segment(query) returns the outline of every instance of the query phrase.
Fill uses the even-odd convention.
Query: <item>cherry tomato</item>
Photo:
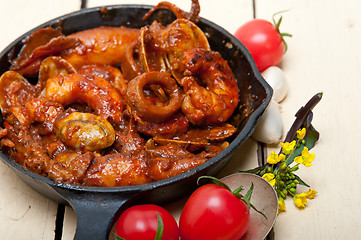
[[[116,224],[115,230],[115,234],[120,237],[127,240],[140,240],[138,239],[147,240],[154,240],[157,231],[158,223],[158,213],[162,220],[163,224],[163,235],[161,239],[166,240],[179,240],[179,231],[178,226],[175,220],[171,214],[165,209],[159,206],[151,204],[145,204],[143,205],[136,205],[129,208],[124,211],[120,216]]]
[[[235,32],[234,36],[240,40],[250,52],[254,59],[259,71],[263,71],[269,67],[279,64],[282,58],[285,51],[285,45],[281,34],[276,26],[270,22],[262,19],[255,19],[248,22],[243,25]],[[288,33],[284,36],[290,36]]]
[[[186,203],[180,217],[179,226],[180,234],[182,240],[230,240],[239,240],[244,235],[248,228],[249,224],[249,213],[247,205],[241,200],[233,195],[230,191],[225,188],[215,184],[206,184],[195,190]]]

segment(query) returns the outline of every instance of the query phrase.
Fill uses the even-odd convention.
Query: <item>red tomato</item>
[[[275,25],[268,21],[260,19],[256,19],[248,22],[242,26],[235,32],[234,36],[240,40],[250,52],[254,59],[259,71],[263,71],[269,67],[279,64],[282,58],[285,51],[285,46],[281,36]]]
[[[145,204],[143,205],[137,205],[129,208],[122,213],[118,219],[115,230],[116,235],[127,240],[154,240],[157,231],[158,223],[158,219],[157,212],[162,219],[164,228],[163,229],[163,233],[162,240],[179,240],[179,231],[178,226],[175,220],[171,214],[165,209],[159,206],[151,204]]]
[[[195,190],[188,200],[181,214],[179,225],[180,234],[182,240],[217,240],[239,240],[244,235],[248,228],[249,224],[249,212],[247,206],[243,201],[236,197],[227,189],[215,184],[207,184]]]

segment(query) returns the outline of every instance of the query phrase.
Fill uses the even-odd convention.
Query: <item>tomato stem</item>
[[[245,187],[241,185],[241,186],[236,189],[232,192],[234,196],[235,195],[236,196],[239,198],[243,197],[242,193],[241,195],[240,192],[245,189]],[[237,196],[241,196],[239,197]]]
[[[200,179],[210,179],[212,182],[213,183],[220,186],[225,188],[231,192],[232,192],[230,188],[225,184],[218,179],[212,176],[202,176],[198,178],[197,181],[198,186],[199,184]]]
[[[275,16],[282,13],[289,11],[290,10],[282,10],[284,11],[280,11],[273,14],[272,19],[275,27],[277,31],[280,35],[283,43],[284,43],[285,48],[284,53],[288,50],[288,46],[284,38],[285,37],[292,37],[292,34],[286,33],[281,33],[280,31],[280,27],[283,17],[282,19],[282,15],[278,20],[278,21],[275,20]]]
[[[158,222],[156,235],[154,239],[155,240],[160,240],[162,239],[164,227],[162,219],[158,213],[157,214],[157,220]]]
[[[114,233],[113,233],[115,240],[126,240],[120,237]]]

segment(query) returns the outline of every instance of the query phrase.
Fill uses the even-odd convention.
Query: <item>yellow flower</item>
[[[297,163],[302,164],[303,162],[304,161],[302,156],[299,156],[295,157],[294,161]]]
[[[306,192],[306,194],[308,199],[314,199],[316,194],[317,194],[317,191],[314,189],[312,189]]]
[[[315,157],[315,154],[313,153],[310,154],[307,147],[304,147],[304,148],[302,152],[302,156],[304,160],[303,164],[307,167],[309,167],[313,165],[311,164],[313,161]]]
[[[306,131],[306,129],[304,128],[297,130],[297,138],[301,140],[305,137]]]
[[[293,150],[296,144],[296,142],[294,139],[293,141],[289,143],[287,142],[283,143],[281,142],[280,144],[282,148],[283,153],[287,155],[291,153]]]
[[[279,162],[279,158],[277,153],[274,151],[272,151],[267,159],[267,162],[270,164],[277,164]]]
[[[271,173],[266,173],[261,177],[270,183],[270,185],[274,186],[276,182],[275,177],[275,175]]]
[[[307,202],[307,195],[306,193],[302,193],[300,194],[296,194],[293,198],[294,202],[297,207],[302,209],[306,206]]]
[[[302,156],[299,156],[294,159],[295,162],[301,164],[301,162],[304,166],[308,167],[312,166],[311,162],[312,163],[315,157],[315,154],[313,153],[310,154],[307,147],[304,147],[303,151],[302,152]]]
[[[276,164],[281,161],[284,161],[285,159],[285,155],[283,154],[278,155],[275,151],[273,151],[269,154],[271,155],[267,158],[267,162],[270,164]]]
[[[285,203],[283,198],[279,197],[278,202],[278,214],[287,210],[286,209]]]

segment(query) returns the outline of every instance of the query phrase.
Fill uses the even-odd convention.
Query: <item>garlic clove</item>
[[[273,97],[274,100],[279,103],[280,102],[284,99],[287,94],[288,90],[288,83],[286,77],[284,73],[279,67],[275,66],[272,66],[268,68],[263,72],[262,71],[262,75],[264,78],[273,89],[274,90]]]
[[[262,142],[266,144],[278,144],[281,140],[283,133],[283,123],[279,107],[279,104],[273,100],[272,99],[268,107],[264,113],[261,117],[258,124],[255,129],[255,130],[252,135],[253,138],[258,141]]]

